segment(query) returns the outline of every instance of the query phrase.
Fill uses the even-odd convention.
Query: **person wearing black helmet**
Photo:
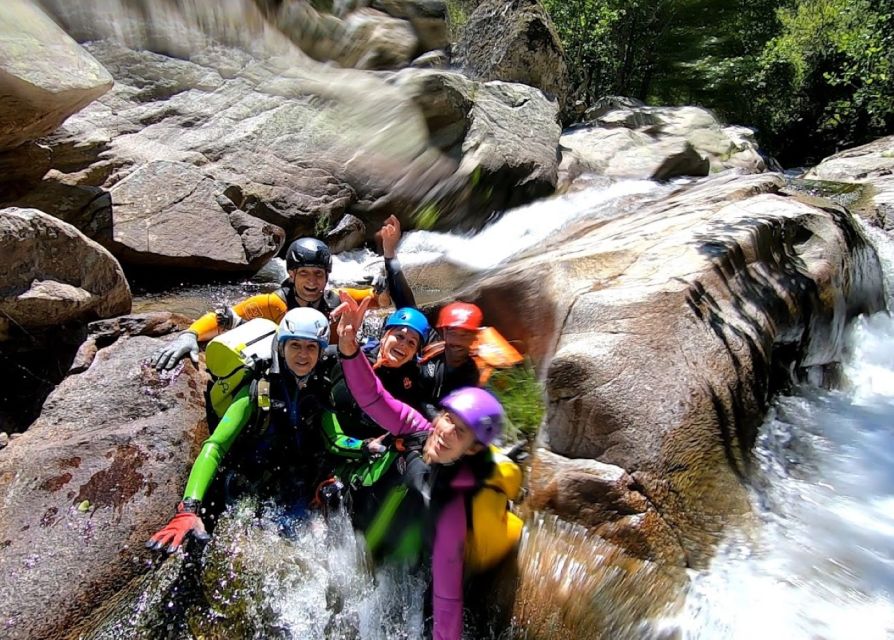
[[[245,321],[260,317],[279,323],[288,310],[305,306],[318,310],[328,318],[331,311],[339,302],[337,292],[326,288],[332,267],[332,256],[327,244],[315,238],[305,237],[293,241],[286,252],[286,265],[289,277],[281,284],[280,288],[270,293],[254,295],[230,307],[226,307],[207,313],[194,322],[172,342],[157,352],[153,359],[153,365],[158,369],[171,369],[188,354],[194,363],[198,362],[199,342],[210,340],[222,332],[233,328]],[[354,297],[366,297],[374,295],[373,290],[347,289],[348,293]]]

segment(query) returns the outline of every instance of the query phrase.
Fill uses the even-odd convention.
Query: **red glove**
[[[200,542],[207,542],[210,538],[201,519],[197,513],[200,503],[193,501],[178,503],[177,513],[166,526],[153,535],[146,543],[146,547],[158,551],[164,550],[168,553],[174,553],[181,547],[187,535],[191,535]]]

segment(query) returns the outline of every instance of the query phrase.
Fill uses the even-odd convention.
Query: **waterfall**
[[[867,640],[894,636],[894,319],[885,312],[854,320],[848,330],[844,389],[830,391],[807,385],[777,398],[761,429],[755,453],[760,468],[753,480],[752,499],[762,524],[750,540],[732,535],[706,571],[693,576],[692,587],[679,622],[686,638],[859,638]],[[867,229],[882,259],[889,298],[894,282],[894,241],[879,230]]]

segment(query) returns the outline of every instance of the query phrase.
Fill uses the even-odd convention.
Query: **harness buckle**
[[[257,405],[260,410],[266,412],[270,410],[271,406],[270,389],[270,385],[269,381],[265,379],[258,380],[257,391],[258,395],[257,400]]]

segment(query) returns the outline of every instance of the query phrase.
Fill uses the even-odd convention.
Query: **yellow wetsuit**
[[[199,341],[207,341],[242,322],[257,318],[265,318],[278,324],[287,311],[298,306],[292,293],[291,287],[284,286],[274,292],[254,295],[226,309],[208,312],[191,324],[188,330],[196,334]],[[376,307],[376,295],[372,287],[367,288],[355,288],[327,289],[315,308],[328,317],[333,308],[339,304],[338,292],[344,291],[358,302],[368,297],[374,298],[371,307]]]

